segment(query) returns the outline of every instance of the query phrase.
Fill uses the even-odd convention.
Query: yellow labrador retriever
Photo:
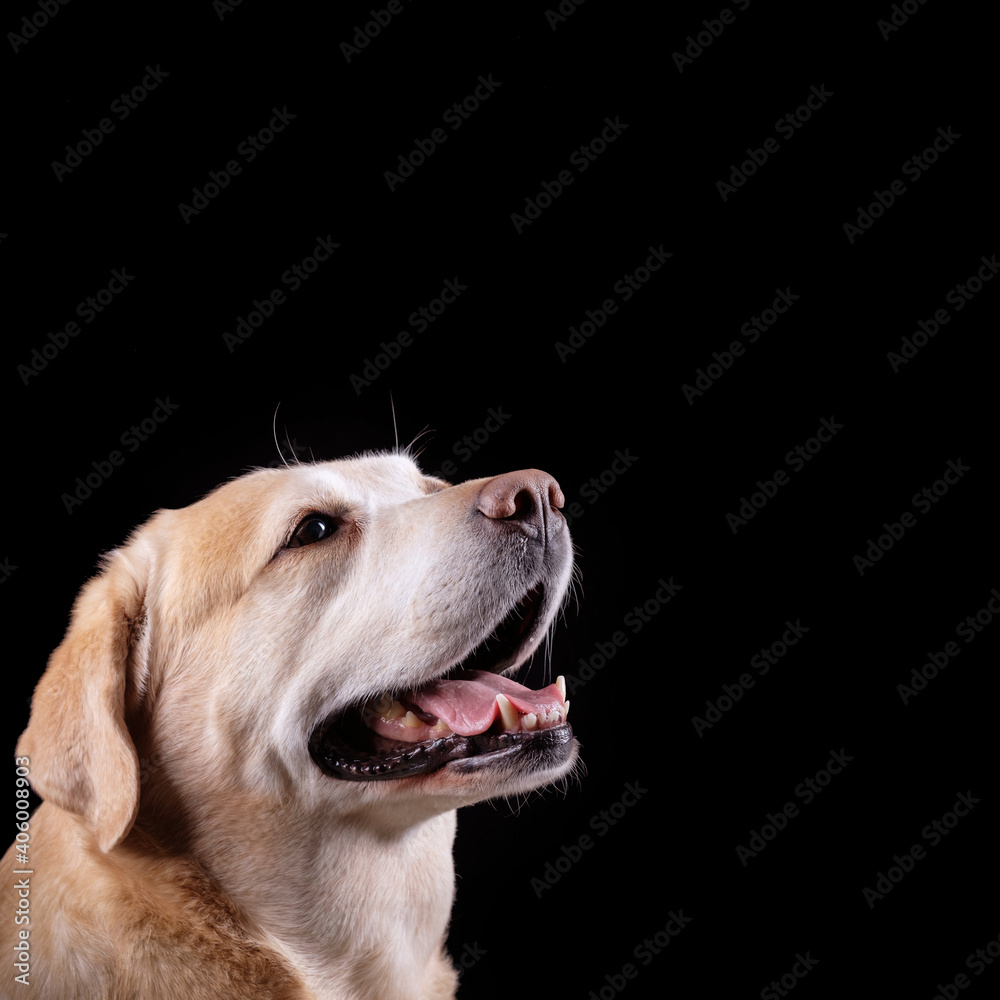
[[[577,755],[562,681],[533,691],[505,677],[537,649],[570,584],[572,553],[559,485],[548,474],[532,469],[451,486],[424,475],[406,454],[384,452],[341,461],[259,470],[229,482],[185,510],[161,510],[110,555],[77,599],[69,629],[34,693],[30,722],[17,748],[44,803],[29,821],[30,919],[19,926],[14,850],[5,856],[0,908],[5,968],[0,993],[35,1000],[436,1000],[455,996],[456,974],[442,948],[453,898],[452,844],[458,806],[535,789],[569,774]],[[14,983],[13,953],[29,970]]]

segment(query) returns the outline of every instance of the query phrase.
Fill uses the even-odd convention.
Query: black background
[[[558,22],[545,8],[406,3],[366,46],[345,54],[371,6],[87,6],[77,0],[46,19],[25,2],[4,17],[5,53],[7,199],[2,218],[7,456],[3,599],[9,623],[8,748],[26,723],[30,692],[96,559],[157,508],[183,506],[248,466],[278,463],[271,417],[299,457],[325,459],[394,444],[392,404],[403,443],[430,427],[421,463],[431,473],[453,460],[456,481],[534,465],[556,474],[572,504],[583,587],[553,645],[554,672],[567,675],[587,774],[565,792],[463,810],[456,853],[459,882],[449,946],[466,963],[460,997],[493,997],[526,987],[569,997],[758,996],[808,952],[815,965],[791,990],[797,998],[860,995],[927,997],[964,971],[970,997],[996,992],[1000,968],[966,969],[966,956],[998,939],[995,614],[967,644],[955,629],[999,588],[994,470],[996,286],[987,280],[960,310],[948,296],[996,253],[995,64],[980,11],[968,5],[922,4],[884,38],[891,3],[849,7],[751,3],[697,54],[721,6],[586,3]],[[274,288],[288,296],[247,340],[230,350],[222,337]],[[905,705],[897,688],[950,640],[961,653]],[[916,843],[927,855],[874,906],[862,895]],[[323,237],[341,245],[296,292],[280,281]],[[781,468],[789,481],[735,534],[727,519]],[[74,312],[119,269],[135,277],[90,324]],[[921,833],[963,793],[980,801],[935,847]],[[385,175],[438,127],[448,139],[391,190]],[[799,297],[754,344],[740,332],[781,290]],[[862,574],[854,560],[907,511],[916,523]],[[781,638],[791,620],[809,631],[762,677],[749,660]],[[755,858],[736,854],[787,801],[800,809]],[[710,730],[692,725],[745,672],[757,680]],[[242,171],[186,221],[179,208],[234,158]],[[746,350],[692,403],[682,391],[737,340]],[[575,179],[519,233],[513,218],[565,169]],[[407,320],[451,280],[466,288],[424,331]],[[835,753],[852,759],[809,804],[794,791]],[[780,147],[726,198],[717,185],[773,137]],[[851,240],[844,228],[896,180],[906,191]],[[609,297],[620,308],[571,354],[556,350]],[[942,308],[949,320],[895,371],[890,356]],[[824,419],[843,426],[798,472],[784,456],[815,436]],[[249,163],[237,148],[269,124],[276,108],[295,116]],[[106,117],[115,128],[69,172],[53,168]],[[581,173],[569,157],[601,135],[608,119],[627,125]],[[111,103],[141,83],[151,66],[166,75],[122,121]],[[482,75],[495,87],[456,131],[441,116],[473,93]],[[652,247],[673,255],[625,300],[614,285],[645,265]],[[133,452],[120,439],[152,414],[159,398],[175,409]],[[958,136],[915,181],[903,166],[943,133]],[[356,380],[402,330],[413,339],[367,386]],[[776,127],[816,91],[830,95],[788,139]],[[68,498],[117,449],[125,459],[79,503]],[[672,910],[691,920],[655,957],[642,943],[666,928]],[[454,446],[485,426],[491,407],[506,417],[465,459]],[[969,468],[932,503],[913,499],[941,479],[950,461]],[[48,337],[74,319],[81,332],[62,346]],[[21,16],[42,25],[26,39]]]

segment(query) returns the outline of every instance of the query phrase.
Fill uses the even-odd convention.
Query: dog
[[[29,723],[17,746],[18,763],[43,801],[4,859],[4,877],[0,939],[8,961],[1,993],[37,1000],[441,1000],[455,996],[458,976],[443,947],[455,890],[452,851],[458,807],[495,797],[513,796],[569,779],[579,758],[562,680],[533,691],[508,677],[541,646],[570,588],[574,555],[557,480],[535,468],[452,485],[423,474],[406,450],[247,472],[182,510],[160,510],[104,560],[75,602],[69,628],[34,692]],[[23,971],[11,984],[10,955]]]

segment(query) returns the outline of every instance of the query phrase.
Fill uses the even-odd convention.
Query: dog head
[[[37,792],[90,822],[104,851],[128,834],[141,804],[152,819],[192,827],[223,811],[233,823],[288,807],[345,814],[362,809],[436,812],[490,797],[518,793],[552,782],[571,770],[577,752],[559,683],[534,692],[507,677],[537,650],[566,594],[572,570],[572,549],[556,480],[534,469],[453,485],[423,475],[409,457],[395,453],[253,472],[222,486],[187,509],[159,511],[120,548],[105,556],[102,572],[85,586],[75,605],[70,628],[39,683],[18,753],[30,756]]]

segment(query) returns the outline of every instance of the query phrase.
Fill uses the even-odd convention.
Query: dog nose
[[[565,504],[565,498],[555,478],[541,470],[529,469],[507,473],[489,480],[482,488],[477,503],[477,510],[492,520],[510,523],[530,537],[551,537],[566,523],[558,510]]]

